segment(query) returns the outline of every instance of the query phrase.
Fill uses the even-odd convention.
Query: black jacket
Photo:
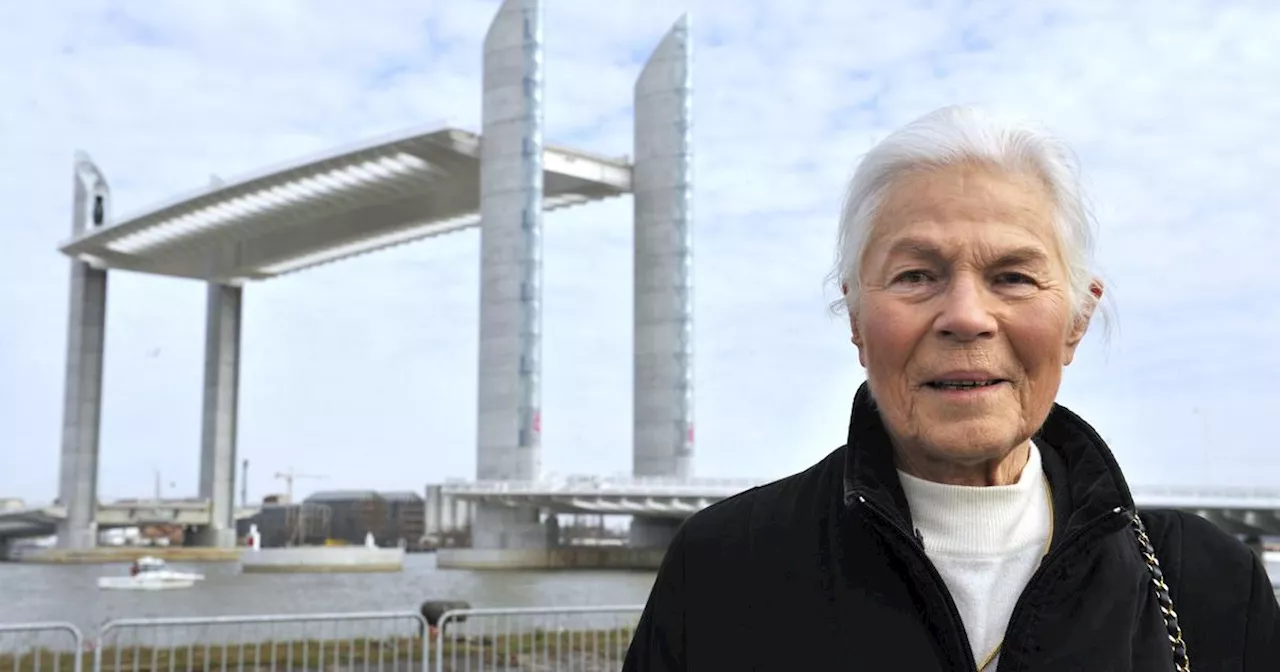
[[[953,600],[915,535],[884,427],[864,385],[856,397],[847,444],[804,472],[722,501],[692,516],[679,530],[665,557],[625,661],[624,671],[855,670],[974,671],[974,658]],[[1056,405],[1036,439],[1055,502],[1055,530],[1048,555],[1021,595],[1009,623],[998,667],[999,672],[1122,671],[1174,670],[1170,642],[1148,570],[1129,522],[1135,504],[1112,454],[1092,428],[1067,409]],[[1280,608],[1261,560],[1242,543],[1201,518],[1180,512],[1151,510],[1140,514],[1156,549],[1179,616],[1193,671],[1226,670],[1280,672]]]

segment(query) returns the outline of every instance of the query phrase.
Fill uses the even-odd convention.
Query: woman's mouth
[[[995,386],[1006,381],[1002,379],[988,379],[984,380],[940,380],[927,382],[925,385],[931,388],[941,390],[969,390]]]

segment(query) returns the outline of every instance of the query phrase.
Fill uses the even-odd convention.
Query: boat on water
[[[98,583],[99,589],[138,590],[164,590],[188,588],[205,578],[200,574],[188,573],[171,570],[162,559],[146,556],[135,561],[131,566],[129,576],[100,577]]]

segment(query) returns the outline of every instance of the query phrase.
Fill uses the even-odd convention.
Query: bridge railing
[[[617,478],[583,478],[528,481],[482,481],[445,483],[442,487],[442,494],[458,496],[474,495],[615,496],[630,496],[717,497],[730,496],[767,482],[762,479],[739,479],[727,478],[713,479]]]
[[[1280,499],[1280,488],[1268,487],[1228,486],[1170,485],[1148,485],[1138,484],[1131,487],[1133,494],[1147,494],[1158,495],[1233,498],[1270,499]]]
[[[1234,509],[1280,509],[1280,489],[1226,486],[1161,486],[1137,485],[1130,488],[1137,506],[1158,507],[1193,508],[1199,506],[1209,509],[1217,508]]]
[[[750,478],[704,478],[682,479],[670,478],[568,476],[533,480],[507,481],[449,481],[441,485],[443,494],[462,497],[513,496],[638,497],[723,498],[766,483],[772,479]],[[1157,486],[1136,485],[1130,489],[1139,507],[1206,508],[1272,510],[1280,511],[1280,489],[1251,487]]]

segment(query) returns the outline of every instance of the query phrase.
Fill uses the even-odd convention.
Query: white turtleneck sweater
[[[942,484],[920,479],[898,471],[915,526],[923,540],[925,552],[940,573],[958,609],[978,665],[1000,644],[1015,604],[1042,559],[1051,531],[1051,505],[1038,448],[1032,443],[1029,459],[1017,483],[1006,486],[971,487]],[[984,670],[995,670],[997,655]]]

